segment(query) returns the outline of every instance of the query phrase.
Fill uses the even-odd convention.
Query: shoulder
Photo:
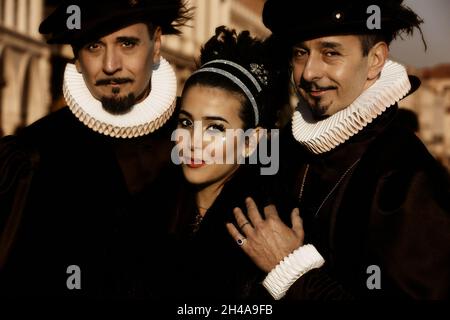
[[[66,117],[66,110],[61,110],[48,115],[23,129],[16,135],[7,136],[0,139],[0,174],[2,183],[4,183],[3,187],[7,184],[9,180],[19,175],[20,171],[35,165],[39,162],[39,141],[47,141],[50,135],[55,135],[54,126],[59,123],[60,119]]]
[[[75,126],[79,126],[81,124],[71,112],[68,107],[64,107],[64,108],[57,110],[40,119],[23,129],[20,135],[22,135],[24,139],[31,140],[36,140],[42,138],[63,133],[72,130]]]
[[[430,173],[439,169],[439,164],[430,153],[420,139],[414,133],[407,129],[394,126],[389,126],[385,131],[378,136],[370,146],[363,158],[372,162],[376,162],[373,167],[384,171],[388,170],[413,171],[425,171]]]
[[[12,210],[14,203],[23,199],[18,196],[18,192],[30,181],[32,174],[38,166],[40,162],[40,155],[34,147],[19,137],[15,136],[8,136],[0,139],[0,210],[1,214],[0,219],[0,227],[4,222],[5,214],[9,213]]]
[[[79,121],[76,118],[71,112],[68,107],[64,107],[47,115],[26,127],[21,130],[16,136],[17,141],[21,141],[22,143],[33,147],[39,150],[42,149],[50,148],[71,136],[78,136],[84,125]]]
[[[24,165],[31,166],[38,162],[38,153],[36,148],[28,141],[21,136],[7,136],[0,139],[0,176],[2,177],[1,181],[4,181],[11,171],[17,170]]]
[[[360,175],[366,182],[372,179],[375,183],[375,198],[381,211],[393,212],[410,204],[430,205],[431,201],[441,208],[450,209],[445,203],[450,195],[450,177],[446,169],[437,162],[417,136],[409,130],[392,126],[375,139],[362,159],[360,169],[364,174]]]
[[[17,135],[3,137],[0,141],[0,175],[3,179],[0,180],[5,183],[11,178],[17,176],[20,170],[31,167],[36,168],[42,157],[47,154],[57,152],[61,149],[62,142],[66,140],[69,135],[76,136],[77,130],[73,129],[78,125],[73,121],[77,121],[68,108],[66,107],[50,114],[42,118],[21,130]]]
[[[52,112],[40,119],[25,128],[25,133],[28,129],[28,131],[34,131],[32,132],[47,130],[59,127],[63,127],[70,123],[78,121],[67,106],[56,111]]]

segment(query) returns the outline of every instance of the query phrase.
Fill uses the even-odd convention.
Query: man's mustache
[[[334,86],[322,86],[314,82],[309,82],[303,79],[301,79],[299,84],[298,87],[308,92],[313,91],[320,91],[338,89]]]
[[[109,78],[107,79],[101,79],[96,81],[95,85],[98,86],[114,84],[122,84],[130,82],[133,82],[133,80],[129,78]]]

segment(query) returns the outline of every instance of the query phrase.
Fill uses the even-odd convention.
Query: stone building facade
[[[0,0],[0,83],[1,87],[0,96],[0,135],[13,133],[18,129],[40,118],[46,114],[51,101],[50,88],[50,76],[51,72],[50,59],[51,54],[50,49],[42,40],[38,32],[38,27],[43,15],[44,5],[44,0]]]

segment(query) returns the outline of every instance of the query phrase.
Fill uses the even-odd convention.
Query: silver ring
[[[237,244],[240,246],[242,246],[245,242],[247,239],[245,238],[240,238],[237,240]]]
[[[242,229],[245,225],[250,224],[249,220],[248,222],[247,220],[246,222],[242,224],[239,228],[242,230]]]

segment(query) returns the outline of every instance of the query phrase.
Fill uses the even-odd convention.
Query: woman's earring
[[[157,71],[158,70],[160,66],[160,62],[158,61],[157,63],[153,63],[152,68],[153,71]]]

